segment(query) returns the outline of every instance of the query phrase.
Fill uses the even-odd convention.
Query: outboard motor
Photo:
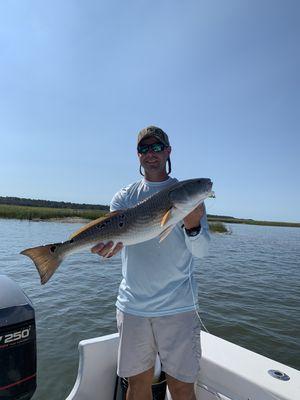
[[[29,400],[34,394],[36,387],[36,341],[35,318],[34,310],[32,304],[28,298],[15,282],[3,275],[0,275],[0,400]]]

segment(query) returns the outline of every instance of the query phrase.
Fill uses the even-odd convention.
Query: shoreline
[[[35,221],[39,221],[75,223],[86,223],[106,215],[108,210],[100,209],[95,210],[87,209],[58,208],[29,206],[21,206],[4,204],[0,204],[0,218],[7,219],[13,219]],[[220,226],[226,224],[244,224],[251,225],[270,226],[287,227],[300,228],[300,223],[293,222],[265,221],[250,219],[245,219],[232,217],[212,215],[208,215],[208,221],[211,227],[215,224]]]
[[[93,220],[89,219],[80,217],[55,217],[47,219],[37,218],[32,219],[29,221],[36,222],[47,222],[66,223],[84,223],[82,224],[88,223]]]
[[[276,222],[268,221],[242,220],[238,219],[230,220],[226,220],[223,218],[218,219],[214,218],[212,219],[208,218],[208,222],[209,226],[211,232],[216,233],[222,233],[231,234],[231,229],[226,227],[226,224],[232,224],[251,225],[260,226],[281,227],[300,228],[300,223]],[[0,214],[0,219],[4,219],[6,220],[13,219],[21,221],[34,222],[49,222],[79,224],[86,224],[90,222],[95,219],[101,217],[99,215],[94,218],[85,218],[81,216],[61,216],[45,218],[43,217],[23,217],[19,218],[16,216],[5,216]]]
[[[240,219],[227,220],[223,218],[218,219],[214,218],[212,219],[208,218],[208,222],[211,227],[211,225],[226,224],[242,224],[247,225],[266,226],[283,227],[287,227],[300,228],[300,223],[279,222],[267,221],[246,220]],[[47,222],[70,223],[88,223],[95,219],[100,217],[101,215],[97,217],[93,218],[86,218],[78,216],[54,217],[45,218],[41,217],[37,217],[29,218],[25,217],[19,218],[16,216],[11,217],[11,216],[8,217],[0,214],[0,219],[14,219],[22,221],[41,222]]]
[[[285,227],[287,227],[300,228],[300,223],[290,222],[269,221],[263,221],[250,219],[230,218],[224,218],[220,217],[220,218],[215,217],[211,218],[207,217],[209,222],[214,222],[214,221],[223,223],[238,224],[252,225],[261,226]]]

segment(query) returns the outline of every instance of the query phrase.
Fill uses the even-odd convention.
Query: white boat
[[[201,368],[195,387],[197,400],[300,400],[300,371],[253,352],[205,332],[201,332],[202,353]],[[118,333],[82,341],[79,344],[79,365],[77,378],[74,386],[66,400],[122,400],[122,395],[121,385],[116,373],[118,340]],[[167,387],[165,400],[172,400]]]

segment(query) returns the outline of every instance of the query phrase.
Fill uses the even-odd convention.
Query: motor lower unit
[[[36,339],[35,316],[34,310],[30,300],[15,282],[4,275],[0,275],[0,400],[29,400],[34,394],[36,387]]]

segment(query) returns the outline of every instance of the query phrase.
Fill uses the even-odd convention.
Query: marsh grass
[[[242,224],[254,225],[269,226],[291,227],[295,227],[298,228],[300,227],[300,223],[285,222],[269,221],[261,221],[250,219],[242,219],[231,217],[227,217],[209,216],[208,218],[210,222],[216,221],[217,222],[229,223]]]
[[[228,233],[230,232],[227,228],[225,224],[221,222],[209,222],[209,227],[211,232],[218,233]]]
[[[72,218],[95,219],[105,214],[105,212],[100,210],[81,210],[57,208],[36,207],[26,206],[0,205],[0,218],[16,219],[35,220],[48,220],[55,219]]]

